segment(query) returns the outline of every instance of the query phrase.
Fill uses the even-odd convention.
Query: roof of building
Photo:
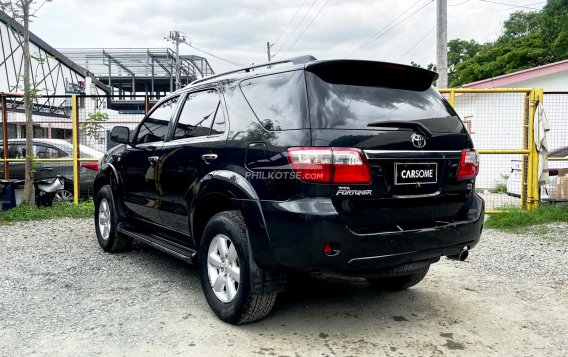
[[[32,32],[30,30],[30,42],[37,46],[53,57],[85,78],[89,77],[91,74],[85,69],[69,59],[60,52],[48,44]],[[13,29],[19,33],[23,33],[24,29],[22,25],[7,14],[0,10],[0,21]],[[109,87],[102,82],[95,78],[93,78],[93,83],[98,87],[107,92],[110,91]]]
[[[547,75],[556,74],[561,72],[568,71],[568,60],[564,60],[557,62],[548,64],[516,72],[490,78],[462,85],[461,87],[473,89],[480,88],[486,88],[507,87],[519,82],[541,77]]]

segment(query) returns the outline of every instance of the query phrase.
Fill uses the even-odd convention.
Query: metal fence
[[[566,140],[568,136],[568,93],[543,93],[542,89],[494,89],[482,90],[460,89],[449,89],[441,91],[459,113],[481,155],[481,169],[477,181],[477,189],[485,197],[488,213],[495,212],[506,207],[514,206],[531,209],[537,206],[539,201],[538,170],[539,155],[535,148],[534,127],[538,109],[544,107],[552,129],[548,134],[550,151],[568,147]],[[81,197],[88,196],[99,156],[114,145],[109,138],[110,129],[117,124],[135,128],[149,109],[158,99],[146,96],[125,97],[119,96],[69,96],[40,97],[34,100],[33,120],[34,124],[34,160],[36,167],[36,176],[48,176],[58,172],[69,179],[66,188],[76,201]],[[0,155],[3,159],[4,164],[0,174],[6,178],[23,178],[23,168],[25,160],[25,120],[22,95],[0,95],[2,102],[2,138],[9,137],[0,146]],[[568,168],[565,153],[564,157],[551,158],[551,168]],[[542,199],[550,198],[550,189],[544,186]]]
[[[541,192],[541,201],[568,201],[568,125],[568,92],[544,92],[544,113],[550,126],[550,131],[547,136],[548,147],[549,151],[548,160],[549,175],[550,177],[549,182],[542,187]]]
[[[114,145],[109,138],[110,129],[118,124],[133,128],[140,122],[147,111],[159,99],[147,96],[79,96],[75,95],[38,97],[33,99],[33,126],[34,138],[33,153],[27,153],[25,148],[26,122],[24,111],[24,98],[20,95],[1,94],[0,98],[2,107],[2,126],[0,152],[4,164],[0,168],[0,175],[6,179],[23,179],[26,156],[33,155],[34,178],[45,178],[59,175],[66,178],[66,184],[61,196],[77,203],[80,198],[89,196],[92,192],[92,182],[98,168],[98,161],[107,150]]]
[[[534,128],[538,106],[543,104],[543,89],[449,89],[442,91],[459,114],[470,133],[475,146],[481,155],[480,164],[480,173],[476,182],[476,187],[485,199],[487,212],[497,212],[508,207],[518,207],[532,209],[538,205],[539,200],[538,177],[538,154],[535,143]]]

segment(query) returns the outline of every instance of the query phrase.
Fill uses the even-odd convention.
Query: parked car
[[[55,201],[68,202],[73,200],[73,162],[38,162],[34,177],[37,179],[50,178],[58,175],[65,178],[65,186],[63,190],[59,190],[55,195]],[[72,158],[72,153],[73,145],[66,140],[56,139],[49,139],[33,138],[33,155],[40,159]],[[81,164],[80,175],[80,194],[83,196],[88,196],[93,194],[93,182],[99,167],[98,162],[86,162]],[[24,159],[26,156],[25,139],[8,139],[8,158],[17,159]],[[25,175],[25,164],[22,162],[12,162],[9,167],[10,179],[24,179]],[[79,150],[79,154],[80,158],[90,158],[99,160],[103,157],[104,153],[81,144]],[[0,140],[0,157],[4,157],[3,146],[3,142]],[[0,164],[0,176],[4,177],[4,167]]]
[[[556,161],[552,160],[548,162],[548,166],[549,182],[541,187],[541,200],[546,201],[555,201],[559,200],[556,192],[558,175],[564,172],[568,169],[568,146],[550,152],[548,155],[549,158],[565,158],[567,161]],[[507,195],[515,197],[520,197],[521,191],[522,169],[522,164],[521,160],[511,160],[511,173],[507,180]]]
[[[114,127],[110,139],[121,144],[105,154],[95,181],[95,226],[99,244],[107,253],[128,250],[133,239],[145,242],[171,255],[199,265],[202,287],[208,304],[220,319],[237,325],[265,317],[273,307],[277,294],[285,288],[289,271],[328,271],[367,278],[371,285],[389,289],[405,289],[422,281],[431,265],[444,256],[462,260],[479,241],[484,221],[484,203],[474,190],[479,157],[460,118],[432,84],[438,75],[426,70],[403,65],[357,60],[318,61],[309,56],[230,72],[197,81],[158,102],[132,134],[127,127]]]

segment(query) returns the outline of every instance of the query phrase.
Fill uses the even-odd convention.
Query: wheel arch
[[[202,233],[209,219],[219,212],[230,210],[239,210],[247,226],[251,251],[252,255],[257,263],[264,268],[274,268],[278,267],[272,248],[257,194],[251,184],[241,174],[227,170],[219,170],[208,173],[196,186],[194,193],[194,204],[190,209],[190,221],[191,233],[195,246],[199,247]]]

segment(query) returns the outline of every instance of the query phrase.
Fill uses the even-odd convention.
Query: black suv
[[[111,252],[128,250],[134,238],[189,262],[198,262],[202,286],[207,302],[220,319],[236,324],[258,320],[269,313],[291,270],[325,270],[366,278],[371,285],[388,289],[405,289],[422,281],[430,266],[444,256],[463,260],[480,239],[484,218],[484,202],[473,190],[478,169],[478,155],[459,116],[432,85],[437,76],[434,72],[402,65],[358,60],[320,60],[307,56],[286,61],[251,67],[199,80],[159,101],[133,132],[125,127],[113,127],[111,139],[121,144],[106,153],[94,183],[96,233],[102,249]]]

